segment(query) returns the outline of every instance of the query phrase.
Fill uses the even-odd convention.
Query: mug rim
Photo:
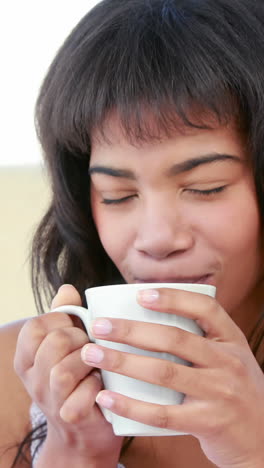
[[[110,289],[128,288],[134,289],[157,288],[161,289],[162,288],[182,289],[187,290],[191,292],[199,292],[199,290],[209,290],[213,297],[216,291],[216,286],[208,284],[202,283],[177,283],[160,282],[156,283],[131,283],[107,285],[89,287],[85,289],[85,294],[91,291],[95,291],[100,289],[100,291]],[[189,288],[193,287],[193,291]]]

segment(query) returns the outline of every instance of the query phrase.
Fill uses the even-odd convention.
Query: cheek
[[[212,216],[208,226],[208,230],[215,245],[221,247],[221,246],[230,253],[235,252],[247,247],[251,247],[255,246],[259,239],[260,227],[258,213],[245,207],[241,210],[241,206],[232,206],[231,209],[228,205],[226,209],[218,210],[216,215]]]
[[[239,197],[231,203],[224,203],[208,216],[209,222],[204,224],[204,238],[218,264],[217,279],[217,299],[227,312],[232,314],[254,288],[262,274],[261,233],[261,227],[259,213],[256,200],[252,195],[245,197]]]
[[[240,253],[248,256],[252,255],[252,252],[258,250],[260,245],[260,231],[261,229],[259,211],[256,198],[254,192],[250,186],[244,186],[234,194],[234,196],[218,202],[210,207],[208,205],[208,213],[204,212],[201,218],[203,225],[203,232],[210,244],[232,258]]]
[[[211,218],[209,229],[206,233],[208,242],[219,262],[219,270],[217,276],[217,298],[223,307],[230,313],[235,310],[255,286],[261,277],[262,273],[261,234],[261,227],[259,213],[255,198],[250,196],[238,198],[231,203],[224,204]]]
[[[114,210],[108,208],[106,209],[92,195],[91,200],[91,204],[93,217],[99,237],[105,251],[118,268],[128,249],[130,237],[132,236],[132,232],[127,223],[122,223],[119,217],[115,216]]]

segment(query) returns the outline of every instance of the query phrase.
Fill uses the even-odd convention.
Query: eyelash
[[[118,199],[103,199],[101,203],[105,204],[106,205],[117,204],[115,205],[120,204],[127,201],[132,198],[136,196],[135,195],[132,195]]]
[[[221,187],[212,188],[214,189],[204,190],[188,189],[189,192],[199,195],[204,196],[208,196],[216,194],[221,192],[227,187],[225,186],[219,186]]]
[[[208,197],[215,194],[222,192],[226,187],[227,186],[220,186],[222,187],[218,187],[211,189],[207,190],[187,189],[186,190],[198,196],[203,196]],[[129,200],[135,197],[137,195],[129,195],[129,196],[118,199],[103,199],[101,203],[107,205],[111,205],[115,204],[116,205],[124,203]]]

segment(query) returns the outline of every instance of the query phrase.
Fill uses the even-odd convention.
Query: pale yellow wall
[[[27,257],[30,247],[30,242],[34,231],[45,209],[48,205],[49,197],[49,193],[48,184],[42,168],[38,166],[25,166],[21,167],[0,168],[0,260],[1,264],[0,273],[0,324],[2,324],[25,317],[36,315],[36,311],[31,290],[30,281],[30,276]]]

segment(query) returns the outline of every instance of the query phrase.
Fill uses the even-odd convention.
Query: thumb
[[[69,284],[63,284],[59,289],[57,293],[53,299],[51,305],[51,309],[64,305],[76,305],[81,306],[82,304],[81,298],[79,293],[74,286],[73,286]]]
[[[59,289],[57,293],[53,299],[51,305],[51,310],[57,307],[59,307],[65,305],[74,305],[81,306],[82,304],[81,297],[79,293],[76,288],[72,285],[68,284],[63,284]],[[77,317],[73,315],[72,314],[71,318],[75,326],[76,326],[85,330],[85,328],[81,320]]]

